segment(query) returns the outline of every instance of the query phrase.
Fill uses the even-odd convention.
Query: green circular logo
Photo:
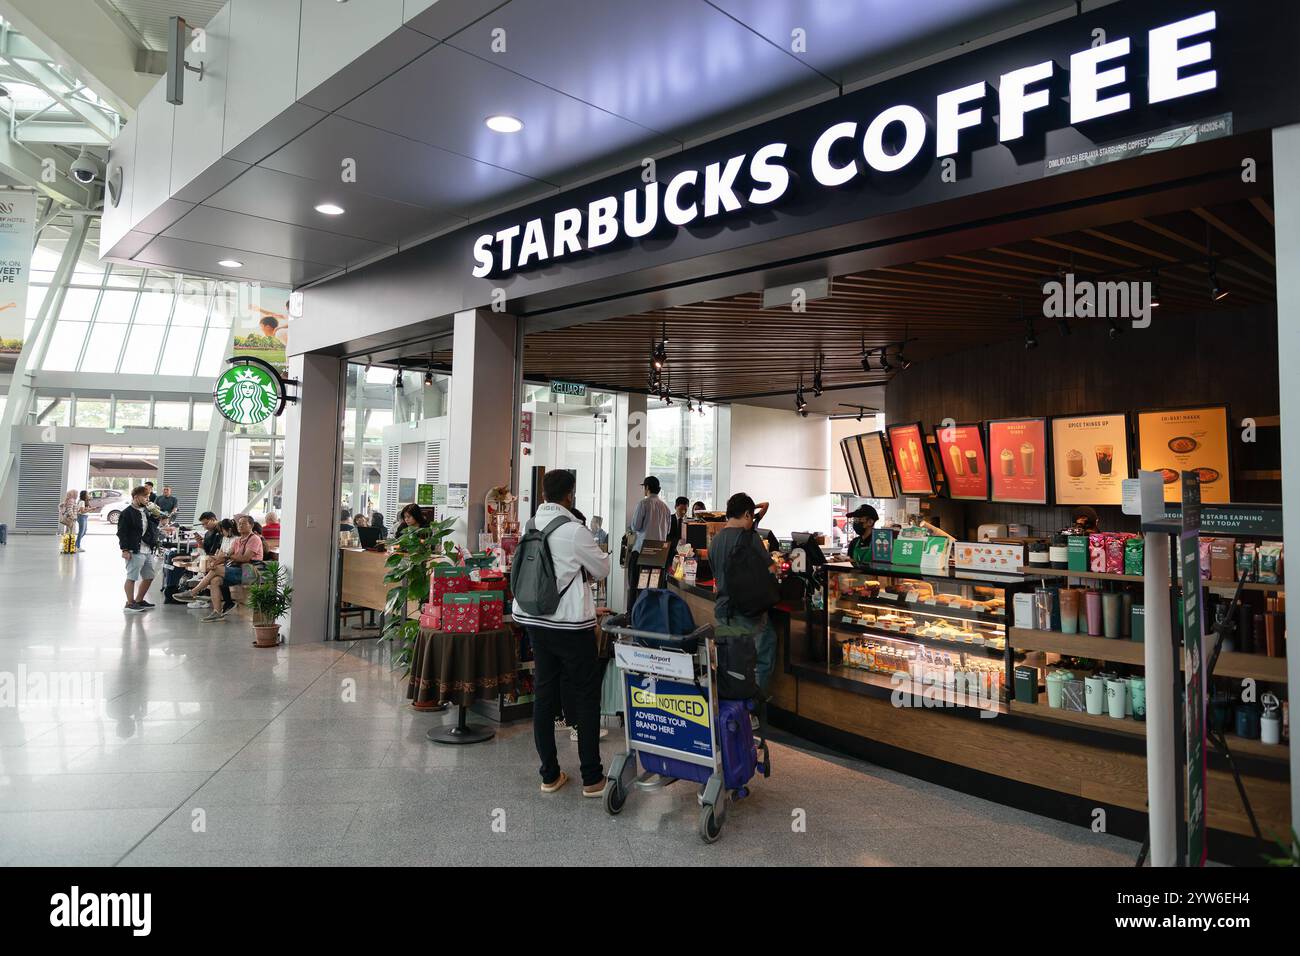
[[[282,384],[273,371],[252,364],[238,364],[227,369],[218,377],[214,390],[214,402],[221,415],[235,424],[248,426],[259,424],[277,413],[282,401]]]

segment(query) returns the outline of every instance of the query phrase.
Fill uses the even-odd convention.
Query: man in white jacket
[[[543,530],[559,516],[570,519],[553,530],[547,540],[561,598],[554,613],[546,616],[528,615],[515,600],[512,609],[513,618],[526,628],[535,656],[534,738],[541,765],[541,792],[554,793],[569,780],[558,764],[554,722],[558,713],[562,684],[571,688],[573,714],[566,715],[576,724],[584,797],[601,797],[605,782],[599,747],[599,709],[602,672],[597,652],[595,603],[586,579],[603,580],[609,575],[610,556],[600,549],[593,535],[571,512],[574,502],[575,477],[569,471],[548,471],[542,483],[545,502],[539,506],[532,519],[534,527]]]

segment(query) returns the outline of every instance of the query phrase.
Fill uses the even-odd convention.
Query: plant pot
[[[255,646],[260,647],[275,647],[279,645],[280,641],[280,628],[278,624],[273,623],[271,624],[254,624],[255,640]]]

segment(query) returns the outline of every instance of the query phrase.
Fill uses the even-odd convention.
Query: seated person
[[[357,528],[367,528],[370,526],[368,518],[362,514],[358,514],[354,520],[354,526]]]
[[[351,509],[345,507],[341,511],[340,516],[339,531],[348,531],[353,530],[352,517]]]
[[[276,512],[272,510],[267,512],[262,523],[263,529],[261,533],[264,538],[279,539],[281,535],[280,520]]]
[[[383,514],[377,511],[372,513],[370,520],[370,527],[379,529],[381,537],[387,537],[387,529],[385,525]]]
[[[255,531],[256,523],[248,515],[241,515],[236,519],[237,536],[233,539],[229,554],[224,564],[222,578],[213,581],[208,587],[213,607],[211,613],[200,620],[204,623],[222,621],[235,604],[231,596],[230,587],[243,585],[256,578],[258,564],[263,561],[264,547],[261,537]]]
[[[221,580],[224,576],[224,568],[231,549],[238,533],[236,521],[226,518],[217,523],[214,516],[208,520],[209,511],[204,517],[204,526],[214,525],[204,536],[202,544],[207,560],[205,573],[185,591],[179,592],[174,596],[177,601],[190,601],[192,606],[204,606],[211,602],[202,595],[214,582]]]

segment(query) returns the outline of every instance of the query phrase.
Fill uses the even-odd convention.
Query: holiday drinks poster
[[[926,454],[924,437],[918,424],[889,426],[888,430],[893,458],[898,479],[899,492],[905,495],[929,495],[935,493]]]
[[[979,425],[936,426],[935,434],[943,469],[947,479],[949,496],[954,499],[971,500],[988,500],[988,471],[981,431]]]
[[[992,485],[991,499],[998,502],[1040,504],[1047,504],[1046,419],[1031,419],[994,421],[988,423],[989,447],[989,468]]]
[[[1123,499],[1122,483],[1129,475],[1127,418],[1122,414],[1099,414],[1086,416],[1059,417],[1052,420],[1052,441],[1054,469],[1055,500],[1058,505],[1120,505]]]

